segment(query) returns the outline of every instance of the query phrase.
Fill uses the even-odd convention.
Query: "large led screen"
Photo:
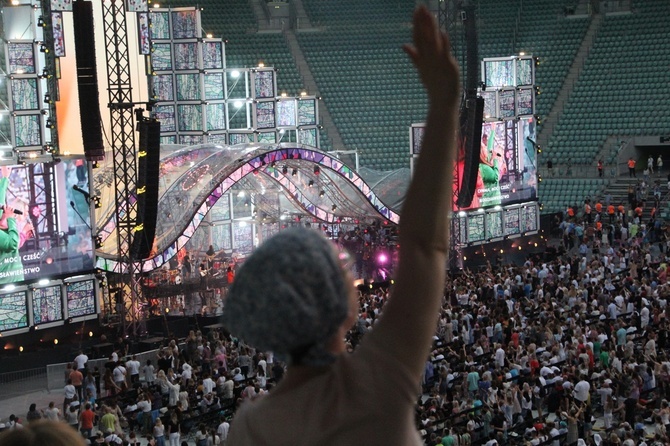
[[[68,283],[66,286],[67,306],[68,310],[68,317],[77,317],[90,315],[96,313],[95,297],[95,283],[93,279],[74,283]]]
[[[32,301],[33,323],[36,325],[63,320],[62,299],[61,285],[51,286],[52,287],[38,288],[34,289],[32,295]]]
[[[23,166],[3,166],[0,170],[0,285],[93,270],[94,265],[90,214],[88,200],[88,167],[83,159],[66,159],[56,164],[35,163]]]
[[[0,331],[24,328],[28,326],[26,292],[23,291],[0,295]]]
[[[482,135],[480,146],[479,166],[474,197],[470,206],[466,208],[458,208],[454,203],[454,210],[464,210],[482,208],[537,200],[536,163],[536,152],[533,144],[536,137],[536,127],[533,117],[512,121],[485,122],[482,127]],[[459,151],[453,190],[458,191],[463,178],[465,154],[462,147]]]

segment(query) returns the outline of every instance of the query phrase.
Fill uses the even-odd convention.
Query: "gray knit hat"
[[[281,232],[264,242],[244,263],[236,275],[225,302],[222,320],[225,327],[233,334],[258,349],[270,351],[295,363],[314,366],[325,365],[333,361],[336,357],[327,351],[325,346],[348,315],[348,292],[344,276],[333,244],[317,231],[304,228],[292,228]]]

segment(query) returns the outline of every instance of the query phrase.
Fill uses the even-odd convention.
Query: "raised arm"
[[[452,205],[452,181],[456,148],[456,133],[460,95],[458,66],[452,55],[448,37],[440,32],[435,19],[425,7],[420,6],[414,14],[413,46],[406,45],[404,49],[415,65],[429,96],[429,110],[421,154],[410,185],[402,211],[400,228],[400,256],[396,287],[373,334],[390,353],[407,366],[418,379],[421,375],[435,329],[445,281],[445,267],[450,244],[449,231],[449,216]]]

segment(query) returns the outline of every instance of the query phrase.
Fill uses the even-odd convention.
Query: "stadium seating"
[[[606,16],[580,77],[550,140],[547,152],[555,162],[563,162],[570,156],[575,164],[592,164],[607,137],[611,135],[631,136],[659,134],[670,130],[670,92],[667,87],[668,83],[667,67],[658,61],[666,60],[670,53],[670,47],[667,43],[668,28],[666,18],[670,12],[670,3],[635,1],[633,14],[628,15]]]
[[[575,205],[580,206],[586,197],[590,197],[596,199],[601,196],[603,191],[609,183],[609,180],[603,179],[544,179],[540,185],[539,190],[540,201],[543,205],[543,213],[550,213],[564,211],[568,205]]]

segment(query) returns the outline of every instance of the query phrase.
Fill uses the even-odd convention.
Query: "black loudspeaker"
[[[140,260],[149,257],[155,237],[157,216],[159,180],[160,146],[160,122],[154,119],[142,119],[139,124],[138,170],[137,187],[137,225],[131,245],[130,256],[132,260]]]
[[[85,158],[90,161],[104,160],[104,152],[97,78],[92,3],[88,1],[76,0],[73,4],[74,38],[75,42],[77,76],[81,125]]]
[[[465,87],[466,97],[474,97],[476,96],[480,78],[479,76],[480,62],[478,51],[478,37],[476,24],[475,9],[474,5],[463,6],[463,11],[467,18],[463,20],[466,49],[466,76]]]
[[[476,188],[479,166],[484,103],[484,99],[480,97],[470,98],[465,101],[466,106],[464,113],[466,116],[464,129],[464,133],[461,135],[464,146],[464,164],[463,173],[459,189],[457,204],[458,208],[465,208],[470,207]]]

